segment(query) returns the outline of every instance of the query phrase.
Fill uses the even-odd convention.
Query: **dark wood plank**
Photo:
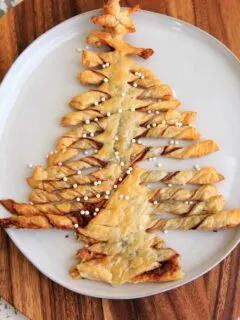
[[[0,229],[0,294],[31,318],[35,320],[50,319],[90,319],[123,320],[148,319],[185,319],[189,320],[204,319],[235,320],[240,314],[240,249],[236,248],[231,255],[206,275],[182,287],[161,295],[129,301],[102,300],[78,295],[54,283],[38,272],[27,260],[11,242],[4,231]],[[103,0],[25,0],[6,15],[0,19],[0,80],[2,79],[16,58],[32,41],[43,33],[59,23],[79,13],[102,7]],[[123,0],[121,5],[133,5],[140,2],[142,9],[163,13],[178,18],[195,25],[210,33],[230,48],[240,58],[240,4],[239,0],[127,0]]]

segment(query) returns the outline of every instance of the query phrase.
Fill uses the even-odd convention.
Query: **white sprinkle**
[[[149,125],[148,123],[147,128],[150,129],[151,127],[150,123]]]
[[[133,87],[137,88],[138,86],[138,84],[137,83],[133,83]]]
[[[170,144],[173,145],[175,144],[175,141],[174,140],[170,140]]]
[[[127,170],[126,172],[128,175],[131,174],[131,171]]]
[[[137,76],[140,74],[136,71],[134,74]]]
[[[100,193],[96,194],[96,198],[100,198],[102,196],[99,194]]]
[[[94,211],[93,216],[97,216],[97,212],[95,212]]]
[[[134,143],[136,142],[136,139],[133,138],[131,141]]]
[[[115,155],[119,155],[119,151],[115,151]]]
[[[179,145],[179,141],[177,140],[175,140],[175,145]]]
[[[130,110],[134,112],[135,110],[135,108],[130,108],[132,109]]]
[[[147,113],[150,114],[153,112],[150,110],[148,110]]]
[[[193,125],[191,123],[187,126],[192,127]]]
[[[77,224],[78,223],[74,224],[74,228],[78,228],[80,226]]]
[[[195,203],[193,201],[189,201],[189,204],[192,205]]]
[[[132,171],[134,169],[131,167],[130,166],[128,170]]]
[[[84,215],[85,213],[84,209],[83,211],[82,209],[80,212],[81,215]]]
[[[186,202],[184,203],[188,205],[190,203],[188,201],[184,201]]]
[[[115,155],[116,160],[118,160],[119,162],[120,158],[119,155]]]
[[[86,124],[89,124],[90,122],[89,118],[88,120],[87,118],[85,121]]]
[[[109,80],[108,78],[104,78],[103,80],[106,84]]]
[[[114,185],[113,188],[116,189],[117,189],[117,185]]]
[[[200,166],[201,165],[197,164],[193,166],[196,171],[199,171],[200,170]]]
[[[119,196],[121,200],[122,199],[125,197],[122,195]]]
[[[99,120],[96,116],[96,118],[94,118],[94,121],[97,122]]]
[[[101,185],[102,183],[102,181],[100,179],[98,182],[98,185]]]
[[[99,212],[101,210],[99,208],[95,208],[95,212]]]
[[[109,67],[111,65],[109,64],[111,63],[107,62],[105,63],[106,67]]]
[[[96,181],[94,181],[93,185],[96,186],[98,185],[98,182]]]
[[[130,196],[126,195],[125,198],[125,200],[129,200],[130,198]]]
[[[118,180],[121,182],[123,179],[120,177]]]
[[[83,138],[86,138],[87,136],[87,134],[85,132],[83,135]]]
[[[119,108],[118,111],[118,113],[122,113],[123,109],[122,111],[122,108]]]
[[[77,170],[77,174],[80,175],[82,173],[81,170]]]
[[[84,200],[87,201],[88,200],[88,196],[84,196]]]
[[[102,102],[106,101],[106,99],[107,98],[103,97],[101,99]]]
[[[28,166],[27,164],[28,168],[33,168],[33,164],[28,164]]]
[[[68,181],[68,178],[67,177],[63,177],[63,181],[66,182]]]
[[[163,120],[162,123],[164,126],[166,124],[166,120]]]
[[[168,184],[168,187],[172,187],[172,184]]]
[[[140,78],[143,79],[146,77],[143,75],[142,74]]]
[[[108,189],[106,192],[106,195],[110,195],[110,191]]]
[[[90,49],[90,46],[88,45],[85,46],[86,49]]]
[[[102,68],[106,68],[106,65],[104,64],[102,64]]]
[[[115,140],[116,141],[120,140],[119,139],[116,135]]]
[[[97,106],[98,104],[97,100],[95,103],[94,101],[94,105]]]
[[[88,151],[86,151],[88,150],[84,151],[84,155],[88,155]]]
[[[158,203],[158,201],[156,200],[152,203],[155,205],[159,204]]]
[[[86,248],[90,246],[88,245],[87,243],[85,246]]]
[[[121,161],[120,166],[124,166],[124,162],[122,162]]]
[[[146,186],[149,188],[151,188],[151,185],[149,184]]]
[[[158,124],[154,123],[153,122],[152,127],[156,127],[157,125]]]
[[[156,167],[160,167],[159,168],[163,165],[161,163],[157,163],[156,166]]]
[[[138,144],[142,144],[142,142],[139,138],[138,143]]]
[[[85,212],[86,215],[89,215],[90,213],[87,209]]]
[[[108,117],[112,115],[111,114],[110,112],[107,112],[107,115]]]
[[[79,186],[76,184],[77,183],[73,184],[73,188],[77,188]]]
[[[81,199],[78,197],[76,199],[77,202],[80,202]]]
[[[105,199],[109,199],[109,196],[107,195],[105,195]]]
[[[121,96],[124,97],[125,95],[124,91],[123,93],[122,91]]]
[[[89,136],[94,137],[94,133],[93,132],[89,134],[91,135]]]
[[[58,162],[58,166],[62,166],[62,162]]]
[[[163,233],[166,234],[169,232],[167,230],[163,230]]]
[[[159,115],[160,113],[161,112],[157,110],[155,113],[155,114]]]
[[[81,53],[82,49],[80,48],[76,48],[76,52],[79,53]]]
[[[182,123],[180,121],[178,124],[179,127],[182,127]]]

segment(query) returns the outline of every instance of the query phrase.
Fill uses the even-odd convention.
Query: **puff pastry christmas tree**
[[[136,165],[139,161],[161,157],[180,159],[200,157],[219,150],[217,144],[211,140],[200,140],[200,134],[192,124],[197,113],[191,111],[177,112],[180,102],[174,98],[172,89],[161,81],[149,70],[140,65],[129,56],[136,55],[146,59],[153,54],[153,50],[133,47],[122,39],[125,34],[135,31],[133,23],[129,17],[139,6],[121,12],[118,0],[110,0],[104,8],[104,15],[92,17],[93,23],[101,25],[103,30],[90,33],[87,39],[88,44],[99,47],[107,46],[108,50],[102,53],[83,50],[82,61],[87,70],[80,73],[80,82],[84,85],[94,85],[93,89],[71,99],[70,105],[74,110],[63,117],[61,121],[63,126],[73,126],[59,140],[56,146],[56,153],[49,154],[47,167],[37,166],[28,181],[32,189],[29,199],[33,204],[16,203],[12,200],[0,201],[14,216],[0,220],[0,227],[77,229],[80,238],[91,246],[79,251],[77,256],[81,261],[71,272],[72,276],[106,281],[115,284],[130,282],[175,280],[182,277],[177,253],[173,250],[164,247],[161,239],[146,231],[172,229],[191,229],[214,230],[225,227],[232,227],[240,224],[240,210],[224,210],[224,200],[213,183],[223,180],[223,176],[211,167],[194,170],[167,172],[160,170],[143,170]],[[141,138],[165,139],[165,145],[161,147],[143,145]],[[162,181],[166,186],[151,189],[145,183]],[[179,216],[177,218],[161,219],[161,215],[168,212]],[[192,142],[187,146],[179,146],[179,140],[187,140]],[[186,183],[197,186],[194,190],[185,188]],[[91,173],[86,173],[85,169],[92,169]],[[122,276],[127,267],[129,272]],[[123,263],[116,264],[117,259]]]

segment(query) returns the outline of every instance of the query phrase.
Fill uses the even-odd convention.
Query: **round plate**
[[[175,89],[176,95],[182,102],[181,110],[192,110],[198,112],[196,126],[204,137],[216,140],[221,147],[221,151],[198,160],[179,161],[160,159],[166,170],[190,168],[197,163],[201,165],[214,165],[227,179],[218,186],[226,197],[228,208],[240,207],[238,179],[240,175],[239,161],[240,151],[239,145],[240,133],[239,127],[240,111],[239,105],[240,97],[240,64],[231,52],[218,41],[195,27],[160,14],[141,11],[134,16],[137,32],[127,37],[132,44],[138,46],[153,47],[155,54],[148,61],[138,60],[142,65],[153,70],[158,77]],[[70,111],[67,104],[72,97],[87,89],[79,84],[77,76],[81,69],[80,55],[75,48],[85,48],[85,38],[90,31],[95,28],[90,22],[90,17],[100,11],[92,11],[73,18],[59,25],[36,40],[16,61],[3,81],[0,91],[0,143],[1,147],[0,168],[1,183],[0,188],[0,198],[12,198],[25,202],[29,191],[24,179],[31,174],[26,167],[28,163],[45,164],[46,154],[53,149],[56,139],[66,130],[58,125],[61,116]],[[163,292],[184,284],[202,275],[222,260],[238,243],[240,236],[239,228],[214,233],[195,231],[186,232],[172,231],[162,235],[168,245],[177,250],[182,255],[182,267],[186,275],[182,281],[163,283],[130,284],[119,287],[112,287],[106,284],[85,280],[72,280],[68,274],[68,270],[74,263],[72,257],[82,244],[77,243],[72,232],[51,230],[45,231],[21,230],[8,230],[10,237],[27,258],[44,274],[56,282],[69,289],[79,293],[95,297],[123,299],[141,297]],[[0,208],[1,217],[6,216],[6,211]],[[70,233],[69,239],[64,237]]]

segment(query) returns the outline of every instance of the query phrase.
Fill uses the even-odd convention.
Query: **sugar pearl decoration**
[[[86,138],[87,136],[87,134],[85,132],[83,135],[83,138]]]
[[[138,143],[138,144],[142,144],[142,142],[139,138]]]
[[[109,67],[111,65],[109,64],[111,63],[107,62],[105,63],[106,67]]]
[[[74,228],[78,228],[80,226],[77,224],[78,223],[74,224]]]
[[[135,108],[131,108],[131,111],[135,111]]]
[[[68,180],[67,176],[66,178],[65,176],[63,179],[64,182],[67,182]]]
[[[177,140],[175,140],[175,145],[179,145],[179,141]]]
[[[90,49],[90,46],[88,45],[85,46],[86,49]]]
[[[86,119],[85,122],[86,124],[90,124],[90,120],[88,119]]]
[[[87,209],[85,212],[85,215],[89,215],[90,213]]]
[[[164,126],[166,124],[166,120],[163,120],[162,123]]]
[[[147,129],[150,129],[151,127],[151,125],[149,123],[147,126]]]
[[[200,166],[201,165],[197,164],[193,166],[196,171],[199,171],[200,170]]]
[[[111,114],[110,112],[107,112],[107,115],[108,117],[112,115]]]
[[[158,124],[154,123],[153,122],[152,127],[156,127],[157,125]]]
[[[159,168],[163,165],[161,163],[157,163],[156,166],[157,167]]]
[[[100,179],[98,182],[98,185],[101,185],[102,183],[102,181]]]
[[[118,111],[118,113],[122,113],[123,109],[121,108],[119,108]]]
[[[153,112],[150,110],[148,110],[147,113],[150,114]]]
[[[96,186],[98,185],[98,182],[96,181],[94,181],[93,185]]]
[[[166,234],[169,232],[166,230],[164,230],[163,233]]]
[[[97,216],[97,212],[95,212],[94,211],[93,216]]]
[[[120,139],[117,137],[115,137],[115,141],[118,141]]]
[[[101,100],[103,102],[107,99],[104,97],[102,97]]]
[[[89,134],[91,135],[89,136],[94,137],[94,133],[93,132]]]
[[[77,188],[79,186],[76,184],[77,183],[73,184],[73,188]]]
[[[130,198],[127,194],[125,197],[125,200],[129,200]]]
[[[121,200],[122,199],[125,197],[122,195],[119,196]]]
[[[85,213],[84,209],[83,211],[82,209],[80,212],[81,215],[84,215]]]
[[[122,162],[121,161],[120,166],[124,166],[124,162]]]
[[[140,74],[136,71],[134,74],[137,76]]]
[[[186,202],[184,203],[188,205],[190,203],[188,201],[184,201]]]
[[[123,179],[121,177],[117,180],[119,180],[120,183]]]
[[[95,103],[94,101],[94,105],[97,106],[98,104],[97,100]]]
[[[58,166],[62,166],[62,162],[58,162]]]
[[[100,193],[96,194],[96,198],[100,198],[102,196],[99,194]]]
[[[133,138],[131,141],[134,143],[136,142],[136,139]]]
[[[110,191],[108,189],[106,192],[106,195],[110,195]]]
[[[84,200],[87,201],[88,200],[88,196],[84,196]]]
[[[156,200],[152,203],[155,205],[159,204],[158,203],[158,201]]]
[[[82,173],[81,170],[77,170],[77,174],[80,175]]]
[[[88,155],[88,151],[86,151],[88,150],[84,151],[84,155]]]
[[[95,212],[99,212],[101,210],[99,208],[95,208]]]
[[[173,145],[175,144],[175,141],[174,140],[170,140],[170,144]]]
[[[103,80],[106,84],[109,80],[108,78],[104,78]]]
[[[96,122],[99,120],[96,116],[94,119],[95,123]]]
[[[189,201],[189,204],[192,205],[195,203],[193,201]]]
[[[138,86],[138,84],[134,82],[133,85],[133,87],[137,88]]]
[[[143,75],[142,74],[140,78],[143,79],[146,77]]]
[[[77,202],[80,202],[81,199],[78,197],[76,199]]]
[[[161,112],[157,110],[155,113],[155,114],[159,115],[160,113]]]
[[[168,184],[168,187],[172,187],[172,184]]]
[[[116,189],[117,189],[117,185],[114,185],[113,188]]]
[[[105,195],[105,199],[109,199],[109,196],[107,195]]]

